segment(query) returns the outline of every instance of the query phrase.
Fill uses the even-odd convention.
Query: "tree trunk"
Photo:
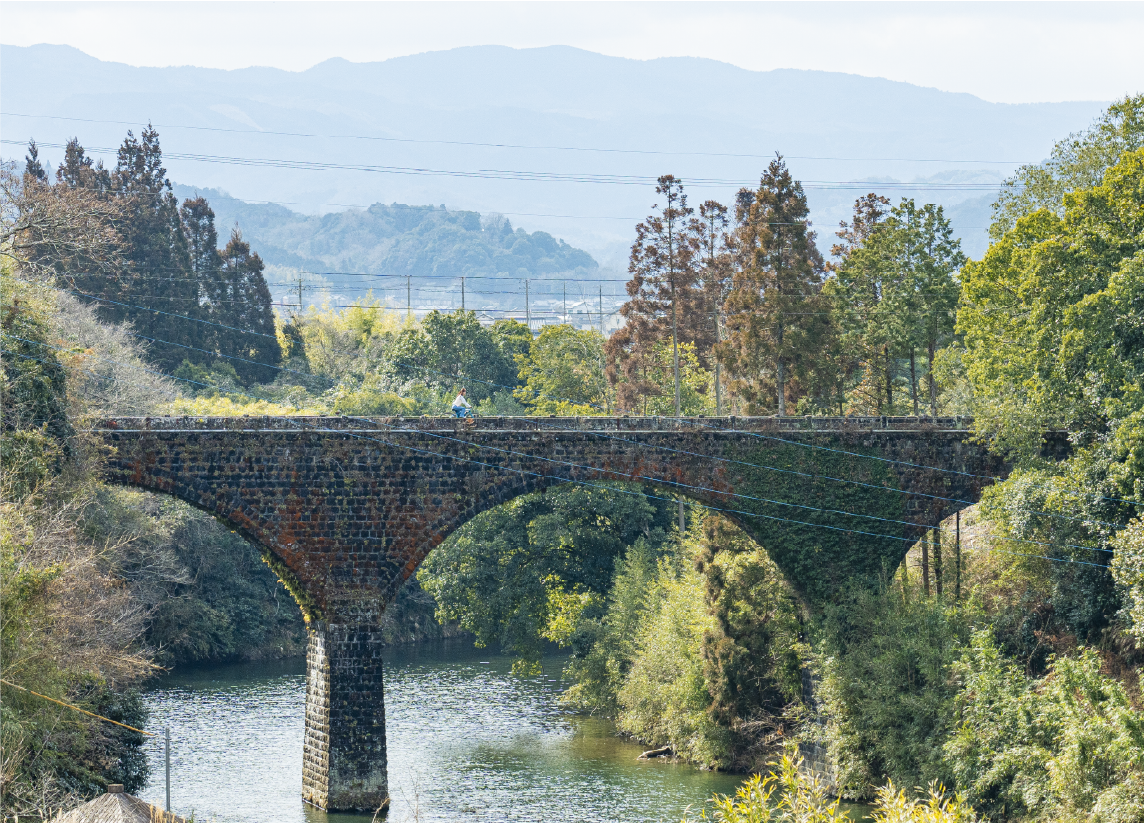
[[[673,285],[672,294],[672,336],[674,379],[674,390],[675,412],[676,417],[680,417],[681,413],[681,403],[680,380],[677,335],[677,311],[675,291],[675,287]]]
[[[916,369],[916,356],[913,346],[910,355],[911,390],[913,410],[913,414],[916,418],[919,414],[918,405],[917,380]]]
[[[893,382],[891,366],[891,358],[888,345],[884,345],[885,371],[885,385],[887,408],[885,413],[892,416],[894,412],[893,405]]]
[[[720,364],[718,358],[718,346],[720,341],[719,311],[717,306],[713,314],[714,323],[715,345],[713,349],[714,373],[714,381],[716,412],[717,417],[722,415],[721,392],[720,380],[721,376]]]
[[[934,373],[935,349],[935,342],[933,339],[928,342],[928,374],[930,415],[937,418],[936,391],[936,386]]]
[[[777,358],[777,410],[779,416],[786,416],[785,399],[785,386],[786,378],[784,357],[780,354]],[[781,353],[783,349],[783,345],[784,331],[781,318],[777,338],[778,348]]]
[[[785,365],[784,358],[779,357],[777,367],[777,372],[778,416],[786,416],[785,401]]]
[[[960,510],[955,513],[956,520],[955,523],[955,556],[955,600],[960,602],[961,592],[961,557],[960,534]]]

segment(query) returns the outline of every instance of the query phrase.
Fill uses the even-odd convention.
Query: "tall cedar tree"
[[[694,341],[698,358],[705,368],[714,369],[714,389],[717,415],[723,414],[723,406],[721,365],[715,355],[715,348],[721,342],[722,314],[724,305],[730,293],[734,268],[734,261],[728,229],[729,223],[728,208],[715,200],[709,200],[700,205],[699,216],[691,221],[689,228],[695,240],[697,263],[703,297],[703,310],[710,312],[710,323],[704,336],[704,323],[700,319],[696,324],[697,337]]]
[[[190,256],[180,217],[178,204],[163,166],[158,133],[149,125],[137,140],[130,130],[118,151],[116,167],[111,176],[113,189],[124,202],[128,215],[122,229],[129,252],[131,294],[125,302],[146,308],[127,310],[127,318],[138,331],[168,344],[151,344],[150,358],[165,369],[173,368],[186,359],[201,360],[201,354],[189,348],[208,349],[211,341],[204,325],[188,318],[202,319],[197,283],[192,274]]]
[[[38,148],[34,140],[29,141],[28,153],[26,156],[25,179],[29,181],[34,181],[45,185],[48,181],[48,176],[43,166],[39,160],[39,153]]]
[[[237,373],[247,382],[271,382],[277,373],[272,367],[281,361],[281,351],[275,332],[275,325],[269,289],[263,275],[264,263],[243,238],[239,230],[234,228],[226,248],[222,250],[221,291],[226,297],[216,303],[211,315],[218,324],[219,352],[246,359],[232,362]]]
[[[679,406],[678,348],[680,343],[710,338],[711,333],[703,328],[710,313],[704,311],[702,291],[698,287],[695,237],[689,230],[689,219],[694,211],[688,206],[681,182],[672,175],[659,177],[656,193],[666,198],[662,212],[650,216],[636,227],[637,236],[631,250],[629,270],[632,278],[626,286],[630,299],[619,309],[626,323],[611,336],[606,346],[609,381],[616,387],[618,406],[622,409],[644,411],[648,398],[662,395],[663,387],[648,378],[656,371],[656,345],[671,336],[673,348],[674,395]]]
[[[893,372],[889,369],[880,322],[880,302],[883,284],[878,277],[865,277],[865,253],[860,251],[888,214],[890,202],[886,197],[871,193],[855,200],[850,224],[841,221],[836,235],[841,241],[832,246],[831,252],[836,261],[829,263],[828,268],[833,273],[824,290],[832,299],[834,320],[843,366],[844,378],[848,384],[855,383],[850,396],[851,408],[861,413],[880,414],[884,408],[884,387],[893,383]]]
[[[281,361],[281,350],[276,337],[270,292],[263,275],[264,265],[261,259],[242,238],[241,233],[235,228],[225,250],[219,251],[214,212],[203,197],[185,200],[180,210],[182,224],[190,258],[190,264],[199,289],[199,313],[211,323],[202,334],[203,348],[226,358],[245,382],[271,382],[277,374],[273,367]]]
[[[735,378],[732,388],[748,402],[750,411],[787,414],[789,401],[797,400],[809,378],[817,355],[826,341],[831,326],[821,291],[824,262],[814,243],[806,197],[800,183],[794,180],[779,154],[762,176],[760,185],[752,198],[737,197],[736,250],[740,263],[727,304],[729,338],[719,346],[719,355]]]
[[[218,251],[213,212],[204,198],[187,199],[180,209],[167,179],[157,132],[149,126],[137,140],[130,130],[118,152],[116,169],[110,172],[99,162],[94,164],[76,138],[68,142],[55,186],[115,202],[113,227],[124,263],[111,269],[102,262],[75,257],[64,260],[56,251],[50,268],[62,277],[62,282],[98,304],[101,317],[107,322],[130,323],[137,332],[153,340],[148,357],[163,369],[172,369],[184,360],[206,364],[227,356],[245,381],[271,381],[281,355],[275,332],[270,292],[263,276],[264,263],[236,233],[223,252]],[[37,148],[30,143],[24,178],[43,186]]]

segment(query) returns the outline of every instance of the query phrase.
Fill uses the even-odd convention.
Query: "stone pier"
[[[382,644],[377,627],[354,624],[335,624],[312,620],[309,627],[302,797],[305,801],[324,810],[374,812],[388,805],[388,789],[382,655]]]

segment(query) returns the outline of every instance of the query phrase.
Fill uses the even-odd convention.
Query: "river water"
[[[616,737],[610,723],[567,712],[558,702],[559,693],[568,686],[562,674],[564,658],[546,658],[543,676],[523,679],[510,675],[511,659],[473,648],[467,641],[391,648],[386,657],[386,717],[391,808],[387,821],[599,821],[679,821],[695,817],[714,792],[731,794],[742,777],[657,760],[637,761],[642,747]],[[149,730],[170,726],[172,741],[172,810],[200,821],[366,821],[370,818],[327,814],[303,804],[300,797],[305,681],[304,660],[181,671],[155,681],[144,697],[151,714]],[[140,796],[162,806],[164,779],[162,741],[147,739],[152,781]]]

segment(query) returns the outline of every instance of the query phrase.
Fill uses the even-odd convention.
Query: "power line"
[[[997,476],[970,473],[966,473],[958,470],[953,470],[884,458],[825,447],[793,441],[775,436],[769,436],[758,433],[747,433],[754,437],[774,440],[801,447],[817,449],[890,463],[903,465],[913,468],[927,469],[927,470],[997,481],[1005,480]],[[76,291],[72,293],[86,297],[90,297],[117,305],[149,311],[224,328],[234,331],[266,337],[277,337],[262,333],[240,329],[200,319],[135,305],[121,303],[104,298],[100,298],[81,292]],[[1139,502],[1130,500],[1098,495],[1096,499],[1128,503],[1140,506]],[[1075,490],[1065,490],[1074,494],[1085,495],[1094,494]],[[1047,513],[1037,513],[1055,517],[1062,517]],[[696,423],[700,426],[707,426],[706,424]],[[515,388],[506,386],[502,388]],[[492,385],[503,386],[498,384],[490,384]]]
[[[676,500],[644,492],[638,493],[556,475],[549,475],[442,453],[362,435],[358,433],[342,430],[334,430],[313,426],[312,431],[334,433],[446,459],[476,464],[484,467],[547,479],[562,481],[604,490],[670,502],[676,504]],[[695,505],[710,511],[741,515],[779,522],[791,523],[802,526],[816,527],[833,531],[917,544],[917,539],[802,521],[754,512],[718,507],[694,501]],[[414,432],[488,450],[504,451],[482,444],[418,430],[405,430],[377,421],[371,422],[396,432]],[[1009,554],[1060,562],[1075,563],[1104,568],[1108,566],[1079,560],[991,549]],[[93,356],[126,367],[152,373],[164,377],[215,389],[208,384],[104,358]],[[238,391],[228,393],[272,404],[279,402]],[[676,482],[647,479],[688,489],[708,491],[700,487]],[[304,428],[303,423],[281,415],[267,415],[266,417],[285,421]],[[62,349],[51,345],[10,336],[16,340],[57,349]],[[611,470],[589,466],[588,470],[606,474],[618,474]],[[1,349],[4,353],[34,360],[43,360]],[[516,453],[534,460],[552,460],[521,453]],[[238,431],[261,431],[249,428]],[[927,528],[919,525],[911,525],[921,529]],[[873,516],[851,516],[856,517],[877,517]]]
[[[753,468],[764,469],[807,477],[814,479],[818,478],[846,483],[850,483],[900,494],[916,495],[922,495],[926,497],[970,505],[974,502],[950,498],[944,498],[923,493],[915,493],[902,490],[897,490],[863,482],[853,481],[791,470],[785,470],[765,465],[756,464],[683,450],[653,444],[654,447],[669,452],[747,466]],[[913,527],[923,528],[911,522],[837,510],[809,506],[744,495],[738,493],[730,492],[735,497],[745,498],[775,505],[791,507],[835,514],[847,515],[852,517],[867,518],[884,522],[896,523]],[[333,386],[336,382],[330,377],[309,375],[279,366],[250,360],[245,358],[223,354],[222,357],[262,366],[284,372],[289,372],[309,378],[316,377],[321,377]],[[170,345],[214,355],[217,353],[183,344],[152,338],[138,333],[128,332],[133,335],[153,342]],[[643,443],[605,433],[593,432],[594,435],[642,446],[649,446]],[[593,468],[567,462],[538,456],[526,455],[531,458],[559,463],[578,468]],[[1112,552],[1098,547],[1070,544],[1063,545],[1072,548],[1099,551]],[[1042,546],[1050,546],[1054,545],[1043,542],[1017,538],[1007,538],[1010,540]],[[397,362],[396,365],[408,368],[421,369],[441,375],[445,374],[428,368]],[[678,482],[665,479],[644,476],[644,479],[678,486]],[[718,493],[721,491],[690,485],[683,485],[698,490]],[[513,454],[523,455],[527,453],[519,453],[512,450],[502,450],[495,447],[485,447],[497,451],[503,451]],[[1124,525],[1095,521],[1109,526],[1119,527]],[[206,386],[213,386],[216,390],[229,391],[224,388],[207,384],[199,384]],[[13,339],[35,344],[36,342],[22,339],[13,336]],[[1057,516],[1073,520],[1087,520],[1085,519],[1073,519],[1066,516]],[[538,426],[549,426],[542,422],[538,422]],[[490,383],[475,379],[479,383]],[[948,531],[941,528],[937,527],[941,531]],[[1051,513],[1037,513],[1049,515]],[[502,386],[497,384],[490,385]]]
[[[347,171],[384,174],[506,180],[528,182],[552,182],[638,186],[649,186],[657,183],[658,177],[609,173],[576,173],[498,169],[456,170],[298,160],[275,158],[252,158],[179,152],[165,152],[163,158],[215,164],[288,169],[302,171]],[[883,183],[881,188],[909,191],[996,191],[1000,184],[964,183]],[[848,190],[869,190],[873,184],[869,181],[826,181],[804,180],[799,183],[805,189]],[[742,187],[755,185],[754,181],[707,178],[693,178],[686,182],[693,187],[708,188]],[[118,150],[106,147],[87,147],[90,151],[109,154]],[[24,141],[4,139],[0,143],[25,146]],[[38,144],[50,148],[66,148],[66,144],[48,143]]]
[[[99,123],[140,127],[167,128],[224,133],[328,139],[350,139],[398,143],[451,145],[506,149],[511,149],[672,156],[721,157],[770,160],[775,157],[775,153],[763,154],[745,153],[678,151],[519,144],[431,139],[400,138],[369,135],[327,135],[312,133],[252,130],[217,127],[143,123],[139,121],[124,121],[68,117],[8,112],[0,112],[4,116],[77,122]],[[791,159],[825,161],[951,163],[976,163],[1006,165],[1017,165],[1024,161],[932,158],[859,158],[851,157],[783,155]]]

